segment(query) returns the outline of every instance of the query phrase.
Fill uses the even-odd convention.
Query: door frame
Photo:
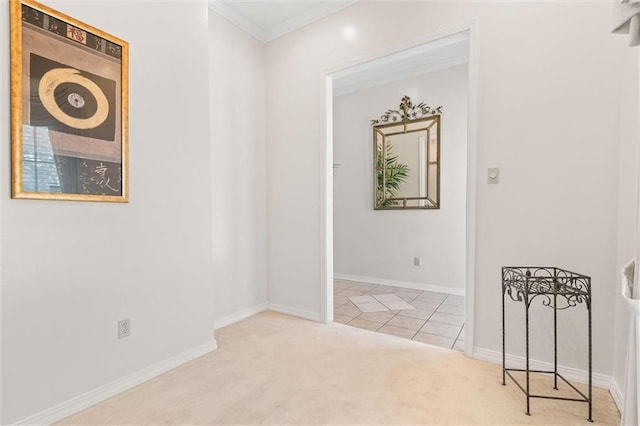
[[[467,31],[469,32],[468,93],[467,165],[466,200],[465,296],[465,355],[472,357],[474,342],[474,312],[476,269],[476,223],[477,171],[478,95],[479,68],[479,23],[477,19],[476,19],[435,32],[424,38],[389,49],[384,49],[369,57],[359,59],[325,70],[323,77],[324,81],[322,97],[323,103],[321,110],[323,127],[321,140],[320,195],[321,217],[320,231],[321,253],[321,319],[327,323],[333,321],[333,277],[334,273],[333,262],[333,80],[369,68],[375,68],[383,61],[388,64],[389,60],[401,61],[403,55],[445,37]]]

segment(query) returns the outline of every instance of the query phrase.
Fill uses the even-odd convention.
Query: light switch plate
[[[500,173],[500,169],[498,168],[489,168],[488,171],[488,183],[491,184],[498,184],[499,182]]]

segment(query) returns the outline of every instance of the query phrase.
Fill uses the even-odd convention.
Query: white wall
[[[213,242],[216,286],[214,300],[216,327],[222,326],[235,319],[243,312],[248,313],[267,302],[266,258],[266,188],[265,85],[264,45],[211,10],[209,16],[209,61],[211,110],[210,114],[212,153],[211,167],[213,179]]]
[[[341,165],[334,171],[334,273],[416,283],[426,290],[430,286],[440,286],[446,289],[464,291],[465,269],[465,236],[467,109],[468,65],[454,67],[340,96],[334,97],[334,162]],[[437,210],[409,210],[401,211],[373,210],[373,146],[370,120],[378,117],[390,108],[396,108],[404,94],[410,96],[414,103],[423,102],[435,107],[442,105],[441,130],[441,208]],[[422,266],[416,267],[413,262],[415,256],[422,258]]]
[[[7,1],[0,4],[0,80],[1,156],[0,193],[2,201],[2,388],[3,424],[9,424],[199,345],[213,345],[213,291],[209,109],[207,2],[46,2],[51,6],[130,42],[130,204],[9,200],[9,180],[8,81],[9,57]],[[131,317],[132,337],[117,340],[117,320]]]
[[[619,76],[623,83],[619,109],[620,118],[619,137],[619,161],[618,172],[619,182],[618,197],[617,267],[617,271],[621,270],[630,259],[635,256],[637,208],[637,188],[639,129],[638,119],[639,95],[638,81],[639,77],[638,52],[637,48],[629,48],[630,53],[625,59]],[[613,375],[617,385],[622,391],[625,381],[625,370],[629,328],[631,317],[628,309],[622,298],[620,290],[620,273],[616,277],[616,286],[614,345],[614,368]],[[626,36],[616,36],[624,39]]]
[[[623,39],[610,35],[611,3],[553,3],[362,2],[267,45],[267,86],[269,90],[267,111],[270,301],[316,315],[321,312],[322,246],[321,183],[323,118],[323,75],[331,69],[407,44],[454,25],[477,18],[479,23],[478,142],[477,242],[474,346],[495,351],[501,350],[500,313],[500,266],[516,264],[555,265],[588,274],[593,278],[594,372],[611,374],[615,298],[618,287],[616,261],[618,100],[621,82],[618,76],[625,56],[631,55]],[[587,366],[575,348],[586,347],[585,317],[583,305],[563,321],[567,336],[561,359],[562,364],[583,369]],[[489,186],[486,182],[487,167],[501,167],[501,184]],[[342,38],[343,27],[353,26],[358,36],[349,43]],[[510,312],[509,323],[521,330],[520,319]],[[533,354],[548,359],[548,346]],[[509,349],[516,354],[523,354],[523,345]]]

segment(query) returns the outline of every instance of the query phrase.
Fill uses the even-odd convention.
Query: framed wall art
[[[11,35],[11,96],[12,198],[120,202],[128,202],[128,43],[100,30],[31,0],[10,0]]]

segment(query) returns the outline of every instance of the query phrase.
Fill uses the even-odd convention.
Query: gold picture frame
[[[129,199],[128,172],[128,43],[123,40],[32,0],[10,0],[11,48],[11,107],[12,199],[27,199],[112,202],[126,203]]]

